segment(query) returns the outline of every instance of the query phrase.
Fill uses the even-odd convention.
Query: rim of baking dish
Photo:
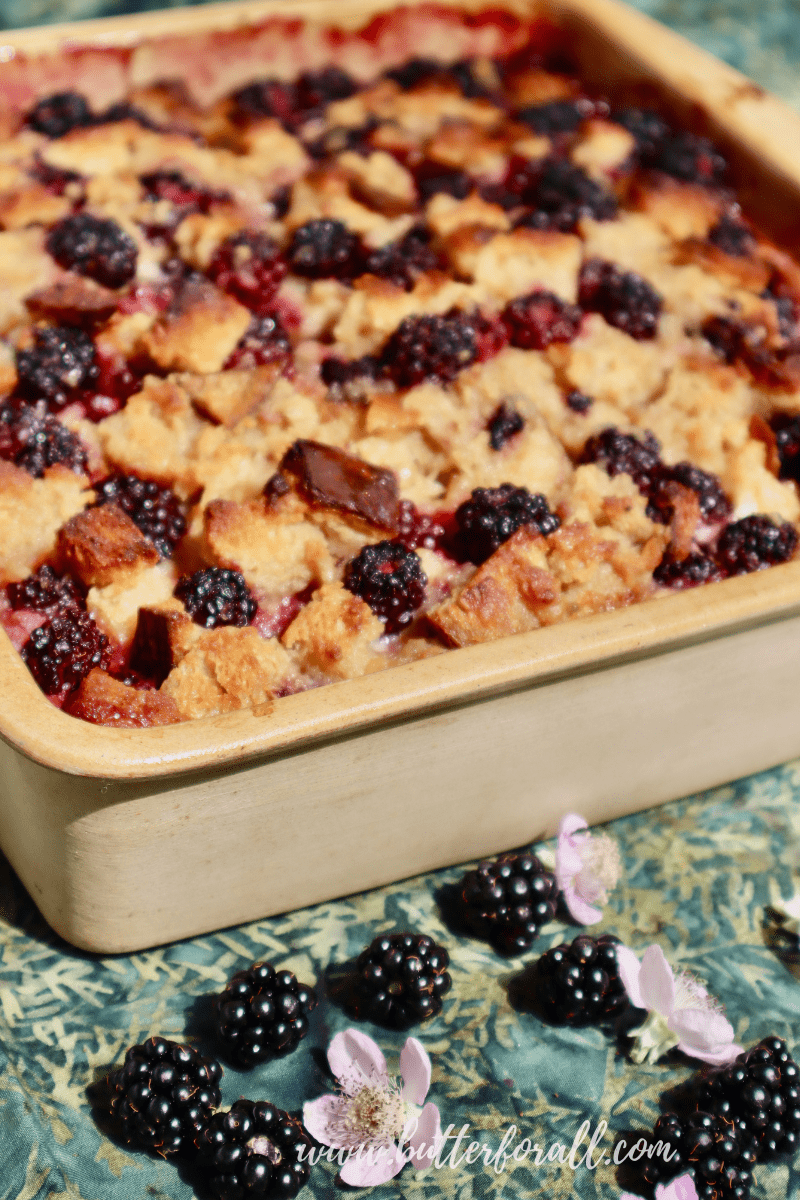
[[[145,729],[118,729],[94,725],[61,712],[45,698],[5,633],[0,640],[0,693],[5,699],[0,717],[0,737],[32,760],[71,775],[134,781],[223,768],[448,708],[715,639],[800,615],[800,560],[757,573],[643,601],[627,607],[461,649],[366,676],[283,697],[257,711],[246,710]],[[618,0],[499,0],[436,0],[435,8],[470,12],[509,12],[527,19],[545,16],[576,32],[579,64],[585,50],[588,76],[603,70],[603,52],[612,53],[623,77],[652,83],[674,107],[695,115],[702,127],[733,146],[762,194],[767,190],[784,237],[800,227],[800,115],[726,64]],[[135,49],[153,40],[256,27],[273,17],[296,18],[353,33],[379,14],[399,8],[426,7],[431,0],[339,0],[334,9],[329,0],[240,0],[227,3],[11,31],[0,34],[0,96],[5,63],[93,49]]]

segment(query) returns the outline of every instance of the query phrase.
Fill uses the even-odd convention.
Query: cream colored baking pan
[[[376,675],[282,698],[267,712],[244,712],[148,730],[116,730],[80,723],[47,702],[4,634],[0,638],[1,764],[0,844],[50,924],[71,943],[97,952],[129,951],[290,909],[552,835],[562,812],[576,809],[594,823],[776,764],[800,752],[800,561],[770,570],[407,665]],[[97,104],[120,98],[130,85],[184,75],[199,98],[211,99],[264,74],[290,76],[332,60],[382,69],[413,54],[499,53],[516,26],[541,14],[563,26],[587,81],[616,96],[651,90],[681,121],[718,139],[730,156],[748,208],[775,237],[790,239],[800,221],[800,118],[733,70],[614,0],[553,0],[543,7],[506,0],[483,14],[477,3],[437,4],[439,32],[414,4],[404,6],[408,40],[386,35],[385,0],[280,0],[216,6],[1,35],[0,104],[20,105],[81,80]],[[369,25],[371,41],[356,36]]]

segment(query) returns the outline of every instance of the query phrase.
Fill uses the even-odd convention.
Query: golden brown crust
[[[160,558],[154,543],[144,536],[128,515],[115,504],[111,503],[83,511],[72,518],[58,531],[57,556],[64,569],[73,574],[88,587],[103,587],[129,576],[143,566],[154,566]]]
[[[178,723],[183,719],[172,697],[158,691],[137,689],[113,678],[102,670],[95,668],[86,676],[68,707],[71,715],[95,724],[113,726],[117,728],[144,728]]]

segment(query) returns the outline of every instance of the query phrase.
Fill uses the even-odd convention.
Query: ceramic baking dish
[[[552,835],[562,812],[573,808],[593,823],[750,773],[800,753],[800,561],[770,570],[413,663],[378,674],[282,698],[271,707],[146,730],[116,730],[76,721],[48,703],[5,636],[0,636],[0,770],[0,844],[54,930],[78,946],[104,952],[129,951],[286,910]],[[293,73],[350,54],[383,55],[386,67],[406,56],[384,34],[386,0],[282,0],[212,6],[1,35],[0,104],[21,105],[88,77],[95,102],[118,100],[128,87],[190,71],[193,91],[210,99],[275,69]],[[477,2],[439,3],[435,8],[448,30],[448,54],[495,53],[520,24],[541,17],[562,28],[584,79],[616,98],[654,96],[679,121],[716,138],[728,154],[747,209],[774,237],[790,241],[800,220],[800,117],[725,65],[614,0],[551,0],[543,6],[507,0],[485,12]],[[415,4],[405,5],[405,18],[413,28]],[[355,37],[369,25],[371,42]]]

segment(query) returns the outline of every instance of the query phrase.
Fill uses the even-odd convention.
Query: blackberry
[[[502,954],[520,954],[531,947],[541,927],[555,916],[557,887],[554,874],[546,870],[535,855],[524,853],[508,853],[493,861],[482,861],[477,868],[466,873],[461,882],[461,896],[467,922],[478,936],[487,940]]]
[[[26,396],[46,399],[51,411],[57,411],[67,405],[78,389],[89,387],[98,378],[99,370],[95,357],[95,347],[89,335],[81,329],[69,326],[47,326],[34,329],[34,345],[17,353],[17,365],[20,391]]]
[[[405,91],[412,89],[422,82],[435,76],[442,71],[442,64],[434,60],[421,58],[413,58],[408,60],[401,65],[386,72],[386,77],[396,82],[401,89]]]
[[[363,547],[355,558],[347,564],[343,581],[347,589],[364,600],[376,615],[386,622],[386,633],[397,633],[411,622],[414,612],[424,601],[427,578],[423,571],[419,556],[400,542],[387,540]]]
[[[708,233],[708,241],[726,254],[736,257],[744,257],[751,253],[755,246],[755,240],[747,225],[730,213],[725,212],[718,222]]]
[[[537,962],[533,978],[535,991],[533,998],[548,1020],[554,1023],[575,1025],[611,1021],[629,1005],[619,974],[616,947],[620,939],[606,933],[596,939],[581,934],[570,944],[562,944],[546,952]]]
[[[496,451],[501,450],[510,439],[524,428],[525,422],[521,414],[505,403],[501,403],[492,415],[487,426],[489,434],[489,443],[491,448]]]
[[[472,59],[465,59],[446,67],[443,73],[445,78],[453,80],[457,85],[463,96],[468,99],[489,98],[496,92],[496,88],[488,86],[481,78],[482,73],[480,61]]]
[[[466,172],[446,167],[442,164],[431,160],[424,160],[414,171],[415,180],[421,200],[425,203],[438,193],[446,194],[460,200],[466,199],[473,187],[472,179]]]
[[[243,627],[249,625],[256,612],[256,603],[244,578],[239,572],[217,567],[199,569],[190,576],[181,576],[174,590],[174,595],[181,600],[194,622],[206,628],[214,628],[221,625]]]
[[[311,1170],[306,1158],[313,1143],[301,1124],[287,1113],[264,1101],[255,1102],[242,1098],[232,1105],[229,1111],[215,1113],[204,1122],[196,1138],[198,1165],[204,1183],[214,1200],[246,1200],[250,1197],[266,1200],[291,1200],[307,1182]]]
[[[629,108],[616,113],[611,119],[628,130],[634,137],[640,157],[647,161],[652,159],[660,146],[671,134],[670,126],[654,111]]]
[[[11,461],[37,478],[41,478],[47,468],[60,464],[78,473],[84,473],[87,465],[87,456],[79,437],[70,431],[46,410],[43,400],[34,405],[20,405],[10,400],[0,405],[0,459]]]
[[[225,364],[227,369],[238,368],[248,369],[287,359],[291,352],[291,345],[286,332],[278,316],[274,314],[260,316],[254,314],[249,326]]]
[[[296,91],[299,107],[309,115],[324,108],[331,102],[348,98],[356,92],[357,85],[349,74],[337,66],[329,66],[317,71],[307,71],[301,75],[296,86]]]
[[[708,139],[688,132],[666,136],[654,149],[652,153],[642,158],[643,165],[651,167],[682,181],[707,185],[719,183],[727,168],[727,162]]]
[[[153,541],[163,559],[171,557],[186,528],[186,522],[177,497],[171,489],[143,479],[134,474],[113,475],[94,485],[97,498],[95,504],[115,503],[127,513],[142,532]]]
[[[58,610],[43,624],[32,631],[21,653],[37,683],[48,696],[60,699],[79,686],[84,677],[95,667],[106,668],[109,661],[108,638],[100,632],[91,616],[83,609],[72,607]]]
[[[250,1067],[271,1057],[288,1053],[296,1048],[308,1031],[308,1015],[317,1005],[317,996],[312,988],[298,982],[290,971],[276,971],[270,963],[258,962],[248,969],[235,974],[215,1002],[217,1033],[231,1056],[242,1066]]]
[[[701,332],[717,354],[728,364],[733,363],[738,357],[746,355],[746,328],[741,322],[729,318],[714,316],[706,319],[701,328]]]
[[[452,312],[444,316],[430,315],[406,317],[385,344],[381,357],[382,365],[399,389],[413,387],[427,379],[450,381],[462,370],[472,364],[477,356],[477,340],[474,326],[463,313]]]
[[[523,190],[522,200],[533,210],[520,219],[519,224],[536,229],[553,229],[565,232],[572,231],[580,219],[586,217],[600,221],[612,219],[617,213],[616,198],[566,159],[548,158],[537,170],[530,185]]]
[[[355,360],[345,360],[334,357],[328,357],[322,361],[320,369],[321,378],[329,388],[336,389],[346,394],[353,385],[366,381],[373,381],[377,378],[380,371],[380,364],[378,359],[374,356],[367,355]]]
[[[60,266],[74,270],[110,288],[118,288],[128,283],[136,274],[137,247],[132,238],[113,220],[96,217],[84,211],[66,217],[53,227],[47,237],[46,248]]]
[[[588,412],[594,402],[593,398],[577,390],[571,390],[565,398],[566,405],[575,413],[582,415]]]
[[[127,1049],[124,1064],[109,1080],[112,1090],[111,1113],[121,1125],[126,1142],[165,1156],[190,1150],[204,1122],[220,1102],[219,1082],[223,1071],[216,1061],[204,1058],[193,1048],[159,1037],[151,1037],[145,1043]]]
[[[59,575],[48,565],[43,565],[33,574],[21,581],[10,583],[7,588],[7,596],[12,609],[16,610],[24,608],[48,612],[64,611],[68,609],[81,609],[85,607],[83,595],[74,580],[68,575]]]
[[[276,292],[286,273],[287,268],[276,243],[268,235],[243,231],[231,236],[223,241],[212,258],[208,273],[217,286],[230,294],[256,314],[264,316],[268,314]]]
[[[215,192],[189,180],[177,170],[164,170],[142,175],[141,181],[145,188],[147,200],[151,202],[165,200],[182,211],[180,217],[184,216],[189,209],[207,213],[215,200],[223,200],[227,198],[227,194],[223,192]]]
[[[646,280],[634,272],[623,272],[614,264],[597,259],[591,259],[582,267],[579,283],[579,303],[584,310],[600,313],[608,323],[638,340],[650,339],[656,335],[663,302],[662,298]]]
[[[478,488],[473,490],[469,499],[461,504],[455,511],[456,536],[455,541],[459,556],[479,565],[487,559],[523,525],[533,525],[543,536],[547,536],[560,527],[560,519],[550,509],[543,494],[532,494],[525,488],[505,483],[497,488]]]
[[[569,342],[576,336],[583,315],[581,309],[562,300],[552,293],[545,291],[537,291],[509,302],[502,315],[512,345],[524,349],[542,350],[554,342]]]
[[[683,1118],[673,1113],[663,1114],[656,1123],[650,1140],[657,1151],[659,1141],[670,1153],[669,1162],[655,1152],[641,1171],[647,1184],[673,1178],[689,1170],[693,1173],[698,1200],[743,1200],[748,1195],[751,1181],[751,1158],[743,1149],[734,1124],[709,1112],[696,1111]]]
[[[516,117],[525,123],[536,133],[542,135],[557,135],[575,132],[583,121],[594,113],[594,105],[588,99],[577,99],[575,100],[558,100],[525,108],[516,113]]]
[[[410,291],[420,275],[437,267],[440,259],[430,245],[430,235],[424,227],[413,227],[401,240],[382,247],[369,254],[364,265],[364,271],[387,280],[397,286]]]
[[[315,279],[329,277],[343,279],[352,278],[357,271],[360,254],[359,240],[342,221],[324,218],[312,220],[296,229],[287,252],[287,258],[291,270],[300,275]]]
[[[641,440],[629,434],[624,434],[615,427],[609,427],[590,437],[585,444],[579,459],[579,463],[599,463],[611,477],[624,473],[629,474],[641,493],[648,496],[662,478],[663,466],[660,456],[660,445],[652,433],[647,430]]]
[[[697,1092],[697,1103],[727,1122],[732,1122],[739,1132],[743,1145],[757,1160],[768,1160],[794,1153],[800,1145],[800,1070],[790,1055],[785,1041],[770,1036],[737,1057],[734,1063],[718,1069],[706,1068],[702,1071]]]
[[[717,548],[717,561],[726,572],[732,575],[749,573],[788,561],[793,555],[797,545],[797,533],[789,522],[778,524],[766,515],[756,514],[744,518],[727,526],[720,537]]]
[[[665,477],[678,483],[696,493],[698,497],[701,515],[708,522],[727,520],[731,512],[731,504],[724,492],[719,477],[711,472],[707,472],[688,462],[682,462],[665,469]]]
[[[378,936],[360,955],[357,961],[359,975],[356,985],[356,1003],[358,1015],[380,1024],[396,1028],[404,1028],[433,1016],[441,1010],[443,997],[450,989],[452,981],[447,971],[449,956],[445,948],[436,944],[429,936],[407,933]]]
[[[682,559],[677,559],[667,550],[653,573],[653,579],[663,586],[678,590],[720,580],[725,577],[716,562],[709,556],[701,552],[695,552]]]
[[[235,93],[232,98],[240,112],[245,118],[257,119],[268,117],[275,118],[292,130],[299,124],[300,118],[297,91],[293,85],[267,79],[249,84]]]
[[[784,479],[794,479],[800,482],[800,414],[776,413],[770,419],[769,424],[775,436],[775,443],[780,462],[779,478]]]
[[[87,126],[93,122],[92,113],[85,98],[77,92],[63,92],[51,95],[39,101],[27,114],[26,122],[30,128],[52,139],[60,138],[73,129]]]

